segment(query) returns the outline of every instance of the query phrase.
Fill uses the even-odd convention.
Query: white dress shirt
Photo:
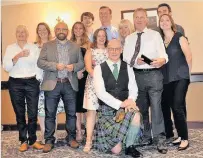
[[[161,58],[165,58],[167,64],[168,60],[168,56],[166,53],[163,41],[159,32],[149,29],[146,28],[142,31],[144,32],[141,36],[141,40],[140,51],[135,61],[134,67],[138,69],[146,69],[155,68],[152,66],[147,64],[139,65],[137,63],[137,59],[139,56],[140,58],[142,54],[149,58],[150,59]],[[126,37],[125,42],[123,53],[123,60],[130,64],[130,62],[133,56],[135,49],[135,47],[138,36],[137,33],[138,33],[137,31]]]
[[[6,49],[5,55],[3,61],[3,66],[6,71],[9,72],[9,76],[14,78],[18,78],[31,77],[37,75],[38,69],[37,65],[37,61],[40,52],[37,46],[33,44],[28,44],[30,43],[25,44],[24,48],[22,49],[21,50],[20,46],[16,43],[13,44],[8,46]],[[14,66],[12,59],[20,52],[25,49],[27,49],[31,52],[30,53],[28,57],[20,57]]]
[[[101,67],[102,66],[98,65],[94,68],[94,85],[96,93],[98,98],[111,107],[117,110],[119,109],[121,104],[122,104],[122,101],[119,100],[114,97],[106,91],[104,81],[102,75]],[[137,86],[133,69],[128,65],[127,64],[127,68],[129,80],[128,87],[129,91],[129,95],[128,98],[133,100],[136,101],[138,93],[138,89]],[[113,72],[114,66],[113,67],[114,62],[113,62],[109,59],[108,58],[107,63],[111,71]],[[120,60],[115,64],[118,64],[118,72],[120,69],[121,62]]]

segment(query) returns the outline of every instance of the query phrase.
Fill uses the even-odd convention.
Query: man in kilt
[[[95,148],[102,152],[111,152],[115,154],[119,154],[125,147],[125,154],[134,157],[139,157],[143,154],[136,150],[135,146],[138,142],[140,135],[141,130],[140,125],[140,115],[139,110],[135,103],[137,96],[138,91],[133,70],[131,67],[124,62],[120,60],[120,56],[122,49],[120,40],[114,39],[108,43],[108,60],[101,64],[96,66],[94,70],[94,85],[96,93],[99,99],[100,105],[98,112],[98,121],[96,127],[96,137]]]

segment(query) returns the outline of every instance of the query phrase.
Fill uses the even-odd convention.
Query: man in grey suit
[[[159,4],[157,9],[157,13],[159,17],[164,14],[170,14],[168,15],[172,16],[172,11],[170,5],[169,5],[165,3],[161,3],[163,4]],[[176,26],[177,31],[179,32],[184,36],[185,36],[185,32],[182,26],[177,24],[175,24]],[[160,32],[160,28],[158,26],[155,30],[159,32]]]
[[[67,36],[69,31],[67,24],[63,22],[59,22],[55,27],[55,33],[56,39],[45,44],[44,44],[42,49],[37,63],[38,67],[44,70],[44,76],[41,88],[44,92],[45,96],[45,135],[44,133],[45,139],[45,144],[43,152],[47,152],[51,151],[54,146],[55,136],[54,138],[55,126],[55,122],[58,103],[60,98],[62,98],[66,115],[66,121],[65,125],[68,135],[66,138],[68,145],[74,148],[78,148],[79,144],[75,141],[76,129],[76,91],[78,91],[78,85],[77,72],[84,68],[84,61],[79,46],[67,40]]]

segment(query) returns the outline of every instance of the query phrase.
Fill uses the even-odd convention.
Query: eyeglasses
[[[69,30],[66,28],[56,28],[56,31],[59,32],[67,32]]]
[[[108,50],[108,51],[112,51],[110,52],[114,51],[119,52],[121,49],[121,47],[117,48],[113,48],[109,47]]]

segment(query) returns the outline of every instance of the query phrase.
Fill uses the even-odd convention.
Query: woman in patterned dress
[[[35,44],[38,46],[40,52],[44,43],[45,43],[51,40],[52,39],[51,32],[49,27],[46,23],[42,22],[37,25],[36,32],[37,35]],[[42,135],[42,141],[44,144],[44,140],[45,124],[45,102],[44,91],[41,91],[39,96],[38,107],[38,118]],[[57,114],[61,112],[64,112],[64,106],[62,101],[60,98],[60,101],[58,105]],[[40,72],[37,74],[39,74],[38,79],[40,81],[40,85],[43,79],[43,70],[39,69]],[[56,130],[57,128],[57,118],[56,120]],[[56,135],[56,131],[55,133],[55,137],[57,138]],[[57,139],[55,140],[57,141]]]
[[[107,53],[107,49],[106,49],[108,41],[107,40],[107,34],[105,30],[103,29],[97,29],[94,33],[93,39],[93,43],[91,49],[88,50],[85,56],[85,66],[88,73],[88,76],[86,81],[84,98],[83,107],[83,108],[87,109],[87,116],[86,114],[87,120],[86,125],[87,133],[86,142],[85,146],[83,150],[85,152],[89,152],[92,147],[92,139],[94,127],[96,119],[96,110],[97,110],[99,106],[98,99],[95,92],[93,82],[93,77],[94,67],[97,65],[102,63],[107,60],[108,56]]]
[[[87,110],[83,108],[83,102],[85,85],[86,79],[88,74],[86,70],[85,72],[85,69],[82,70],[77,73],[77,74],[79,81],[79,91],[77,92],[77,96],[76,113],[77,118],[76,123],[76,128],[77,130],[76,135],[76,139],[78,142],[82,142],[83,137],[82,132],[81,125],[82,123],[83,113],[87,112]],[[84,58],[84,56],[86,52],[86,50],[90,48],[90,42],[86,33],[85,27],[83,23],[81,22],[75,22],[72,28],[71,35],[70,41],[71,39],[71,41],[76,43],[77,44],[81,47],[81,52]]]

